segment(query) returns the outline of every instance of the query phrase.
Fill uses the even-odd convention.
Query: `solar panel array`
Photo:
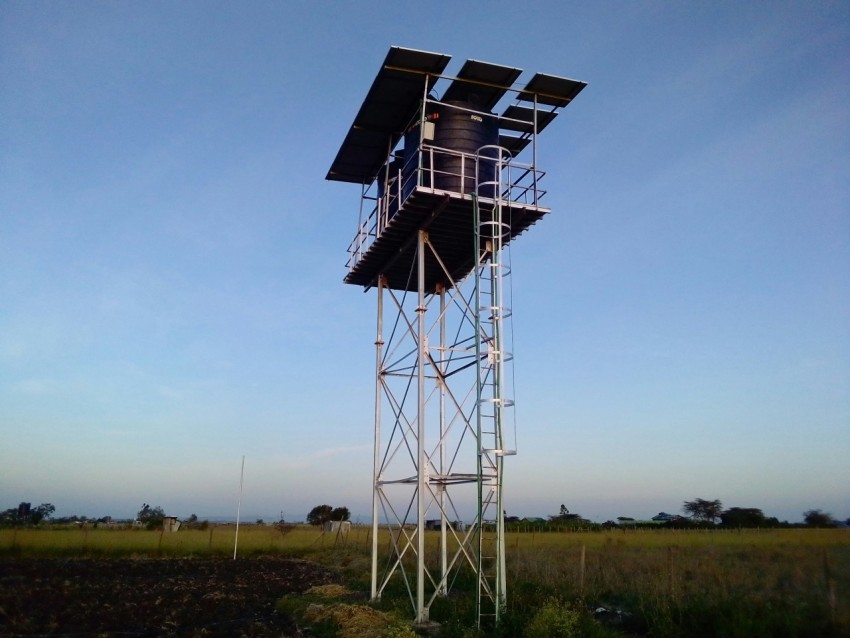
[[[373,182],[387,158],[417,114],[420,104],[433,89],[451,59],[449,55],[392,46],[386,57],[326,176],[328,180],[364,184]],[[522,73],[521,69],[468,59],[442,95],[442,101],[460,101],[474,104],[483,111],[492,111],[509,90],[517,93],[517,102],[526,102],[530,105],[510,104],[499,117],[499,128],[509,132],[500,134],[500,144],[516,155],[529,143],[531,134],[538,133],[552,121],[560,108],[567,106],[585,86],[583,82],[537,72],[521,90],[513,86]]]

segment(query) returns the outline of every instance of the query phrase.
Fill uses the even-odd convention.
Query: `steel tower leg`
[[[417,414],[417,529],[416,533],[417,555],[416,622],[421,624],[428,622],[428,610],[425,605],[425,524],[426,502],[426,485],[428,481],[428,469],[426,465],[425,434],[425,404],[426,400],[425,373],[428,358],[425,314],[427,310],[425,303],[425,244],[427,236],[426,231],[420,230],[418,234],[417,261],[418,284],[417,329],[417,397],[418,401]]]
[[[392,289],[379,279],[376,348],[376,373],[371,598],[379,600],[390,583],[400,580],[407,593],[417,624],[428,624],[430,607],[438,596],[445,596],[461,571],[478,584],[477,623],[496,621],[504,600],[504,522],[501,513],[501,458],[505,452],[501,432],[503,346],[499,338],[499,299],[500,271],[490,263],[500,244],[483,237],[473,276],[454,282],[426,231],[419,230],[416,239],[417,250],[409,265],[410,279],[407,289]],[[426,270],[440,268],[445,282],[426,290]],[[467,521],[470,525],[455,525],[454,521]]]
[[[378,553],[379,510],[380,492],[381,428],[381,409],[383,392],[381,375],[382,367],[383,335],[383,313],[384,279],[380,278],[378,284],[377,317],[376,339],[375,344],[376,352],[375,407],[373,463],[372,510],[372,529],[371,533],[372,547],[372,553],[370,599],[375,600],[379,597],[377,589],[377,579],[378,567],[377,563]]]
[[[439,373],[437,382],[439,391],[439,476],[445,476],[446,470],[446,445],[445,441],[446,425],[446,389],[445,385],[446,327],[446,294],[443,285],[437,285],[440,303],[439,336]],[[446,497],[446,485],[441,482],[437,488],[439,490],[440,518],[440,580],[437,593],[442,596],[447,596],[448,571],[447,536]]]

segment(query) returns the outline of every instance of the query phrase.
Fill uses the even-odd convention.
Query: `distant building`
[[[653,516],[651,520],[657,522],[665,522],[670,521],[677,520],[682,517],[678,515],[669,514],[664,512],[660,512],[655,516]]]
[[[163,528],[165,532],[177,532],[181,525],[181,523],[176,516],[165,516],[163,519]]]
[[[339,533],[343,535],[347,535],[350,531],[351,523],[350,521],[329,521],[324,524],[323,530],[326,532]]]

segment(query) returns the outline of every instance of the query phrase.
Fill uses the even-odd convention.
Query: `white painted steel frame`
[[[490,615],[497,623],[506,599],[503,484],[503,459],[516,451],[507,449],[503,430],[512,401],[506,394],[510,332],[505,325],[510,303],[503,281],[509,271],[503,259],[502,243],[509,240],[505,227],[521,231],[529,225],[502,219],[503,200],[537,208],[541,197],[537,137],[541,129],[584,88],[585,83],[537,73],[523,90],[512,87],[520,70],[468,61],[457,78],[442,75],[448,56],[392,47],[326,178],[363,183],[357,233],[350,244],[347,282],[378,287],[377,315],[371,597],[379,599],[395,575],[399,575],[411,600],[417,622],[425,624],[434,598],[447,594],[460,570],[470,569],[477,582],[477,624]],[[461,200],[472,197],[476,219],[475,267],[463,281],[453,281],[423,228],[419,229],[408,278],[394,267],[396,257],[410,247],[406,235],[402,244],[374,245],[391,222],[390,200],[395,197],[396,214],[403,212],[403,170],[398,170],[397,194],[390,192],[388,172],[383,176],[383,196],[371,165],[381,145],[371,138],[364,148],[355,131],[369,131],[368,122],[387,121],[387,103],[406,116],[414,111],[413,92],[405,82],[400,105],[392,98],[388,83],[398,82],[398,72],[420,76],[423,83],[419,107],[419,144],[413,176],[420,190],[424,171],[423,154],[429,153],[430,184],[434,184],[435,153],[454,154],[458,152],[424,144],[424,118],[436,80],[451,80],[448,92],[465,82],[492,91],[493,107],[507,91],[516,93],[517,103],[532,101],[531,120],[514,116],[510,106],[498,119],[520,151],[531,138],[531,164],[522,168],[500,147],[493,196],[480,199],[465,191],[467,160],[461,161]],[[425,542],[429,512],[439,521],[439,556],[432,560]],[[426,290],[425,255],[439,263],[445,275],[445,284]],[[386,128],[387,164],[406,128]],[[379,265],[369,262],[359,269],[364,256],[381,256],[388,248],[394,256]],[[464,530],[451,523],[474,511],[472,524]],[[518,168],[516,181],[503,177],[502,168],[511,164]],[[481,70],[495,67],[508,74],[501,80]],[[538,112],[542,104],[552,108],[541,119]],[[378,562],[383,557],[387,561],[382,572]],[[382,554],[384,538],[390,551]],[[488,106],[481,115],[492,117]]]
[[[383,280],[378,281],[376,363],[371,598],[379,599],[393,577],[399,576],[407,592],[418,624],[428,623],[430,606],[437,596],[447,595],[455,579],[464,570],[477,582],[477,622],[498,621],[505,599],[504,558],[504,514],[502,492],[502,467],[505,456],[502,412],[513,403],[504,397],[505,364],[509,360],[503,344],[504,318],[502,292],[501,235],[483,237],[474,274],[457,283],[445,272],[446,284],[429,293],[424,287],[425,254],[443,265],[425,230],[418,231],[416,256],[409,275],[418,279],[415,294],[388,289]],[[435,558],[425,545],[429,516],[438,522],[439,549]],[[455,524],[465,518],[473,521],[466,527]],[[492,423],[482,430],[481,418]],[[488,223],[483,228],[502,228]],[[385,552],[380,539],[389,545]],[[492,549],[487,549],[492,534]]]

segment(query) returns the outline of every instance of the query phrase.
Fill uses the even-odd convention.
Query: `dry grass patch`
[[[322,623],[331,622],[338,627],[338,635],[342,638],[417,638],[416,633],[408,626],[402,623],[389,614],[374,609],[364,605],[354,605],[342,603],[335,603],[326,605],[310,605],[303,614],[306,621],[313,623]]]
[[[305,595],[312,595],[326,599],[341,598],[346,597],[352,594],[351,590],[342,585],[336,584],[328,584],[311,587],[304,592]]]

